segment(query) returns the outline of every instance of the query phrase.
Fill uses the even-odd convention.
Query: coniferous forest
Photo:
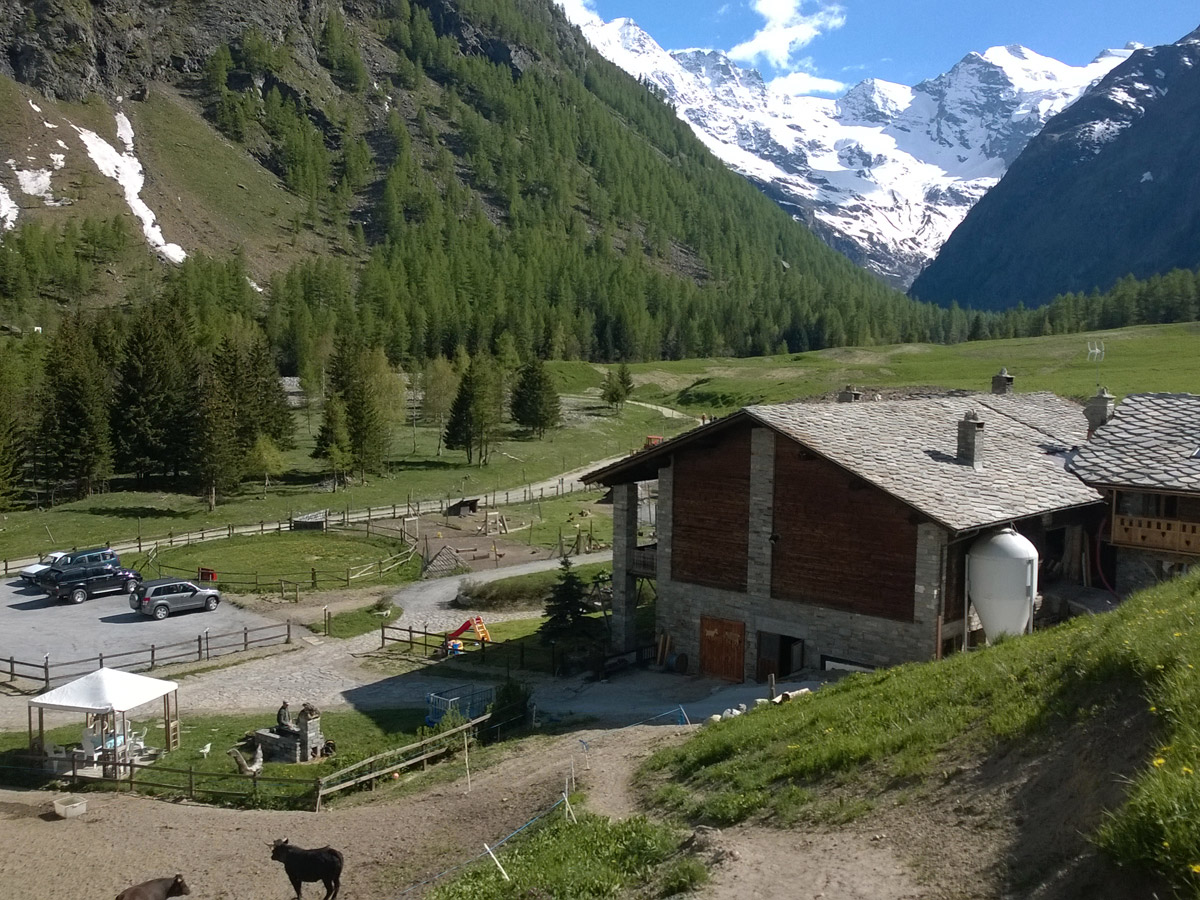
[[[317,450],[332,472],[364,474],[380,467],[398,372],[479,382],[479,400],[448,398],[428,414],[446,424],[446,446],[482,457],[506,401],[521,424],[538,435],[556,422],[556,404],[529,385],[545,382],[533,361],[567,359],[612,362],[803,351],[850,345],[981,340],[1197,318],[1200,282],[1194,272],[1176,272],[1139,283],[1127,278],[1107,293],[1059,297],[1046,307],[987,313],[915,303],[852,265],[709,154],[655,94],[597,56],[546,0],[390,0],[367,15],[332,12],[313,39],[314,75],[294,34],[274,41],[253,27],[215,46],[186,88],[211,125],[278,177],[305,210],[288,227],[321,236],[330,251],[275,269],[259,291],[245,258],[192,255],[179,267],[153,260],[119,218],[22,225],[0,242],[0,312],[8,322],[42,325],[39,339],[0,342],[0,490],[12,496],[30,482],[54,500],[86,493],[115,472],[180,478],[212,499],[244,478],[262,477],[292,437],[277,375],[298,376],[307,395],[325,401],[327,418]],[[106,270],[136,257],[117,303],[97,302]],[[521,392],[489,382],[489,369],[516,374],[524,363]],[[64,423],[87,440],[63,441]]]

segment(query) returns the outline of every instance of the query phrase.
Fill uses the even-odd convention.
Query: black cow
[[[128,888],[116,896],[116,900],[168,900],[166,898],[190,894],[190,890],[180,873],[174,876],[150,880]]]
[[[303,882],[323,882],[327,892],[323,900],[336,900],[340,884],[340,875],[343,864],[343,854],[327,846],[319,849],[302,849],[290,845],[287,839],[274,841],[271,858],[284,864],[285,871],[296,893],[296,900],[300,900]]]

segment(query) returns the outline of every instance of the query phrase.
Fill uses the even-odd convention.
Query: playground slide
[[[447,640],[458,638],[461,635],[466,631],[474,627],[474,621],[469,619],[465,622],[457,629],[447,635]]]

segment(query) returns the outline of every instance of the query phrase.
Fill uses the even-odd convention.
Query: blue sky
[[[726,50],[741,64],[758,68],[769,80],[787,76],[796,92],[837,93],[839,84],[850,85],[868,76],[910,84],[946,71],[967,52],[1005,44],[1021,44],[1037,52],[1074,65],[1083,65],[1104,48],[1119,48],[1131,41],[1149,45],[1173,42],[1200,26],[1200,9],[1193,0],[1157,0],[1145,4],[1127,0],[861,0],[692,0],[557,0],[573,19],[591,12],[606,20],[624,16],[632,17],[666,49],[702,47]]]

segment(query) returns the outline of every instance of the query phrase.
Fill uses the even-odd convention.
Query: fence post
[[[173,546],[173,531],[169,531],[168,535],[169,541],[169,546]]]
[[[194,779],[194,766],[189,763],[188,778],[188,796],[190,800],[194,800],[194,792],[195,788]]]
[[[292,621],[289,616],[286,622],[286,636],[285,643],[289,645],[292,643]]]
[[[265,527],[265,522],[264,520],[260,520],[260,535],[264,533]]]
[[[50,668],[49,655],[48,653],[44,655],[44,681],[46,689],[49,689],[50,685]]]
[[[254,573],[255,577],[255,587],[256,593],[259,589],[259,575],[257,571]]]
[[[345,576],[346,586],[348,588],[351,586],[350,569],[351,568],[347,567]]]
[[[315,589],[317,588],[317,572],[314,566],[311,570],[311,578],[312,588]]]
[[[98,668],[104,668],[104,663],[103,654],[101,651],[98,655]]]
[[[203,637],[200,633],[197,636],[197,661],[203,661]]]
[[[4,558],[4,575],[7,576],[8,574],[8,560]]]
[[[204,631],[205,655],[205,659],[211,659],[211,651],[209,630],[207,627]]]
[[[15,658],[10,655],[9,662],[9,680],[10,682],[15,680]]]
[[[155,666],[155,645],[152,643],[150,647],[150,668],[152,671]]]
[[[385,630],[386,626],[382,621],[380,625],[380,630],[381,650],[385,649],[386,645],[386,634]]]
[[[248,630],[248,626],[244,626],[243,631],[243,635],[244,651],[248,651],[249,647]]]

